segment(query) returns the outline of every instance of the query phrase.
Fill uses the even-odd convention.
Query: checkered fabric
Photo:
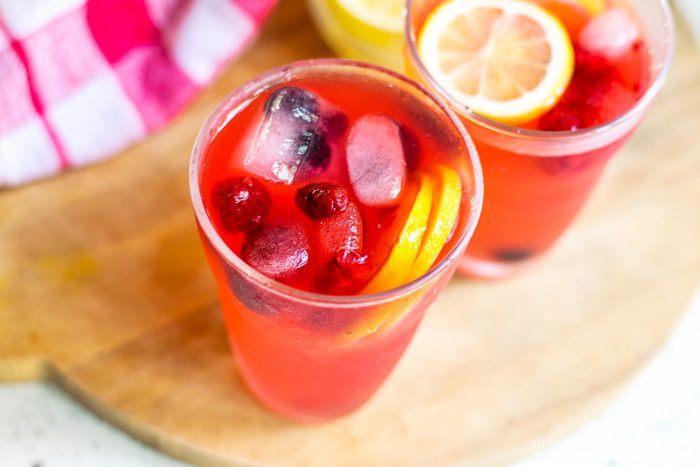
[[[250,43],[277,0],[0,0],[0,187],[13,186],[106,158],[167,123],[216,75],[223,66]]]

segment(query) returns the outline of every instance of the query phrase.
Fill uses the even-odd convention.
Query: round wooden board
[[[109,162],[0,195],[0,381],[47,377],[58,382],[92,409],[131,434],[175,456],[204,466],[255,463],[294,465],[498,465],[547,445],[597,412],[666,339],[699,283],[700,275],[700,159],[695,141],[700,125],[700,54],[682,29],[671,79],[635,138],[615,160],[582,216],[549,256],[524,275],[504,282],[484,283],[455,279],[431,310],[405,357],[377,396],[353,416],[331,423],[314,426],[297,425],[280,419],[261,408],[242,388],[227,346],[212,281],[201,253],[187,192],[187,165],[193,137],[208,113],[231,89],[265,69],[294,60],[327,54],[299,1],[284,0],[255,47],[167,129]]]

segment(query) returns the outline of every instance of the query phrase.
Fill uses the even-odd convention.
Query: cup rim
[[[415,81],[388,69],[375,65],[347,59],[313,59],[294,62],[268,71],[248,81],[229,94],[211,113],[198,133],[192,151],[189,168],[190,195],[196,218],[203,233],[218,253],[241,274],[273,294],[293,298],[299,302],[316,306],[332,306],[342,308],[374,305],[389,302],[408,295],[436,278],[460,258],[473,235],[482,209],[484,184],[481,166],[474,144],[469,134],[453,111],[430,91]],[[467,225],[458,241],[442,260],[419,278],[390,290],[367,295],[331,295],[305,291],[281,283],[262,274],[247,264],[232,251],[219,235],[205,210],[200,190],[199,169],[209,137],[216,133],[234,117],[248,101],[270,87],[291,79],[297,71],[324,68],[362,69],[405,83],[430,100],[443,112],[457,130],[467,149],[474,180],[474,192]]]
[[[661,7],[663,12],[662,19],[664,28],[663,55],[664,59],[660,70],[644,94],[631,109],[611,121],[589,128],[572,131],[546,131],[526,129],[498,122],[475,112],[459,102],[437,82],[426,68],[417,49],[417,35],[411,17],[412,6],[419,0],[407,0],[403,10],[404,22],[404,39],[409,60],[416,68],[421,77],[428,82],[432,90],[443,99],[463,117],[485,129],[510,137],[527,140],[542,140],[565,142],[581,141],[627,124],[634,119],[649,106],[660,91],[666,79],[670,69],[675,48],[674,21],[668,0],[656,0]],[[547,157],[538,154],[534,156]]]

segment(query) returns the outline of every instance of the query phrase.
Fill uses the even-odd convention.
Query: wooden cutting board
[[[200,250],[187,190],[187,162],[195,134],[209,112],[232,89],[265,69],[298,59],[329,54],[312,28],[301,2],[284,0],[255,47],[179,118],[165,130],[109,162],[20,189],[0,193],[0,380],[47,378],[58,383],[100,415],[140,439],[179,458],[203,465],[254,463],[293,465],[498,465],[548,445],[601,409],[667,338],[698,285],[700,277],[700,109],[700,51],[692,47],[686,30],[681,28],[676,59],[670,81],[637,135],[613,163],[584,213],[551,254],[526,274],[504,282],[475,282],[456,279],[434,305],[400,365],[374,399],[354,415],[325,425],[305,426],[284,421],[262,409],[242,388],[227,346],[212,281]]]

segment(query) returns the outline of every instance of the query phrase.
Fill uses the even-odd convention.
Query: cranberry
[[[218,211],[224,228],[233,232],[247,231],[260,225],[269,212],[271,205],[271,197],[266,187],[257,179],[250,177],[236,177],[221,181],[214,186],[212,193],[213,204]]]
[[[358,279],[364,277],[370,268],[368,261],[368,256],[360,254],[358,251],[349,249],[341,249],[336,253],[329,266],[333,271],[349,279]]]
[[[295,200],[298,207],[310,218],[316,220],[324,219],[346,210],[349,200],[347,191],[341,186],[329,183],[313,183],[300,188],[297,192]]]

